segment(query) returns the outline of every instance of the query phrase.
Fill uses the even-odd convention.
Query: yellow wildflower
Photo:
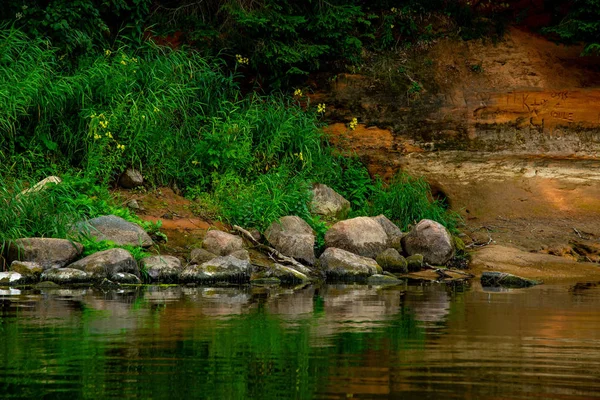
[[[108,121],[100,121],[99,124],[101,128],[106,129],[108,125]]]
[[[101,135],[97,134],[94,134],[94,139],[97,140],[101,138]]]
[[[108,137],[112,139],[113,137],[112,133],[110,131],[106,133],[106,137]]]
[[[194,160],[191,162],[193,165],[197,165],[200,163],[198,161]]]
[[[351,122],[350,121],[349,126],[350,130],[354,130],[358,124],[357,118],[353,118]]]
[[[317,112],[320,113],[324,113],[326,109],[326,107],[325,103],[321,103],[319,104],[318,104],[317,108]]]
[[[390,28],[393,29],[395,25],[393,23],[392,25],[391,23]]]
[[[104,53],[105,53],[106,56],[110,56],[111,55],[111,51],[109,49],[105,49]]]
[[[155,112],[153,113],[157,113],[161,111],[156,107],[155,106],[153,110]]]
[[[393,13],[397,12],[397,10],[394,6],[393,8],[392,6],[391,11]]]
[[[120,63],[120,64],[125,65],[127,65],[126,61],[122,60]]]
[[[302,90],[300,89],[296,89],[294,92],[294,96],[302,96]]]
[[[244,57],[239,54],[236,54],[236,60],[239,64],[244,65],[250,64],[249,63],[249,59]]]

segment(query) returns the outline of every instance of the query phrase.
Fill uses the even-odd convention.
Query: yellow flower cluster
[[[355,130],[358,124],[358,122],[357,118],[353,118],[351,122],[350,121],[349,126],[350,130]]]
[[[249,64],[249,59],[241,56],[240,54],[236,54],[236,59],[237,63],[242,64],[240,65],[245,65]]]
[[[117,150],[118,149],[122,151],[126,150],[125,149],[125,145],[121,144],[117,144],[116,148],[117,146]]]
[[[397,11],[398,10],[394,7],[392,7],[391,10],[392,13],[396,13]]]
[[[200,163],[196,160],[193,160],[191,163],[194,165],[198,165]]]
[[[303,93],[301,89],[296,89],[294,92],[294,96],[298,96],[298,97],[302,96]]]
[[[107,50],[106,48],[104,52],[106,56],[110,56],[112,52],[108,49]]]
[[[321,103],[317,105],[317,112],[320,113],[324,113],[326,111],[326,107],[325,103]]]

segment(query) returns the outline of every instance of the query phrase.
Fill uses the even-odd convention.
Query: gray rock
[[[312,190],[311,211],[315,214],[330,218],[343,219],[347,216],[351,208],[349,201],[329,187],[323,184],[315,184]]]
[[[398,273],[408,273],[408,264],[405,258],[400,255],[398,251],[392,248],[388,248],[378,255],[376,259],[377,263],[382,267],[384,271],[388,271]]]
[[[420,254],[415,254],[406,258],[408,271],[412,272],[416,272],[421,270],[423,266],[423,256]]]
[[[60,285],[67,284],[88,283],[92,283],[94,280],[91,274],[84,271],[78,269],[68,268],[53,268],[44,271],[41,276],[41,281],[49,281]]]
[[[219,256],[225,256],[235,251],[243,249],[243,241],[241,237],[217,230],[212,230],[207,232],[202,244],[202,247],[206,250]]]
[[[105,278],[111,279],[114,274],[121,272],[125,272],[133,274],[139,277],[140,273],[136,262],[132,255],[126,250],[118,248],[115,248],[95,253],[76,262],[69,265],[69,268],[87,272],[95,280],[101,280]]]
[[[128,207],[135,210],[139,210],[140,208],[139,204],[136,199],[131,199],[127,204]]]
[[[133,274],[124,272],[119,272],[112,275],[111,278],[112,281],[121,284],[140,284],[142,283],[141,279],[137,276]]]
[[[345,250],[362,256],[374,258],[380,253],[388,247],[388,236],[379,223],[369,217],[358,217],[352,219],[341,221],[333,225],[325,235],[325,241],[326,247],[332,247]]]
[[[395,277],[394,277],[387,275],[376,274],[367,278],[367,283],[371,285],[397,285],[403,283],[403,281]]]
[[[264,283],[270,279],[275,278],[283,283],[293,284],[307,282],[311,279],[304,274],[289,267],[276,263],[271,266],[265,268],[252,274],[251,279],[251,283],[259,282]]]
[[[265,232],[265,237],[273,247],[285,255],[296,259],[313,266],[316,261],[314,252],[315,236],[313,230],[304,220],[297,216],[285,216],[272,223]]]
[[[326,274],[328,280],[344,280],[348,281],[363,280],[372,275],[377,274],[382,272],[381,267],[371,258],[360,256],[341,249],[331,247],[326,249],[319,259],[321,267]]]
[[[231,253],[230,255],[237,258],[241,260],[250,261],[250,256],[249,252],[245,249],[241,249],[243,250],[238,250]]]
[[[408,255],[419,254],[423,255],[424,262],[433,265],[443,265],[453,257],[454,253],[454,249],[452,237],[444,226],[434,221],[425,219],[420,221],[402,240],[402,244],[404,249]]]
[[[397,225],[396,225],[384,215],[382,214],[371,218],[375,221],[380,224],[388,236],[388,243],[389,247],[393,247],[390,242],[396,238],[401,238],[404,234]]]
[[[185,268],[180,277],[180,282],[193,283],[211,283],[220,282],[243,283],[249,282],[252,271],[252,266],[249,261],[242,260],[230,255],[215,258],[200,265],[191,265]]]
[[[64,239],[44,238],[24,238],[15,240],[9,245],[7,255],[7,260],[10,264],[14,261],[26,261],[38,263],[45,269],[63,267],[71,262],[81,255],[84,247],[79,243]]]
[[[191,251],[189,263],[192,264],[201,264],[208,261],[218,257],[217,255],[206,250],[201,248],[196,248]]]
[[[143,177],[141,173],[137,170],[132,168],[128,168],[121,176],[119,180],[119,185],[124,188],[129,189],[137,187],[143,185]]]
[[[10,270],[16,272],[22,275],[23,279],[31,283],[34,283],[39,281],[41,274],[45,269],[39,263],[22,261],[14,261],[11,263]]]
[[[498,272],[494,271],[484,271],[480,279],[482,286],[487,287],[495,287],[518,288],[523,288],[541,284],[542,282],[521,277],[507,273]]]
[[[75,225],[72,230],[72,235],[77,238],[88,236],[96,238],[98,240],[106,240],[111,241],[118,245],[127,245],[147,247],[151,246],[153,242],[149,235],[139,226],[113,215],[99,217],[85,221],[80,222]]]
[[[7,272],[0,272],[0,286],[17,286],[32,283],[32,281],[28,279],[29,278],[15,271],[9,271]]]
[[[157,255],[155,256],[146,257],[140,260],[141,269],[146,271],[146,273],[150,282],[174,283],[179,281],[179,277],[183,269],[182,263],[178,258],[171,256],[163,256]]]

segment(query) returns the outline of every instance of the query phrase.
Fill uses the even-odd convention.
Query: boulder
[[[315,236],[312,228],[303,220],[297,216],[285,216],[272,223],[265,232],[265,237],[273,247],[285,255],[313,266],[316,261],[314,252]]]
[[[326,247],[332,247],[345,250],[362,256],[374,258],[380,253],[388,247],[388,236],[385,231],[379,223],[369,217],[358,217],[352,219],[341,221],[333,225],[325,235],[325,243]]]
[[[424,262],[433,265],[443,265],[453,257],[454,253],[453,239],[449,232],[443,225],[431,220],[423,219],[402,239],[402,244],[405,251],[408,255],[419,254],[423,255]]]
[[[518,288],[523,288],[532,286],[540,284],[541,282],[521,277],[507,273],[498,272],[494,271],[484,271],[480,279],[482,287],[495,287]]]
[[[243,241],[241,237],[217,230],[212,230],[207,232],[202,244],[202,247],[206,250],[219,256],[225,256],[235,251],[243,249]]]
[[[44,271],[41,276],[41,281],[49,281],[60,285],[65,284],[92,283],[94,279],[91,274],[84,271],[78,269],[68,268],[53,268]]]
[[[381,266],[384,271],[399,273],[408,273],[408,265],[406,259],[396,250],[392,248],[388,248],[378,255],[376,259],[377,263]]]
[[[381,268],[376,261],[371,258],[360,256],[341,249],[331,247],[326,249],[319,259],[321,267],[324,271],[328,280],[343,280],[348,281],[363,280],[372,275],[383,272]]]
[[[28,284],[33,282],[26,276],[24,276],[18,272],[14,271],[10,271],[6,272],[0,272],[0,286],[16,286]]]
[[[127,168],[124,173],[120,176],[119,181],[120,186],[127,189],[131,189],[143,185],[143,178],[142,174],[138,170],[131,168]]]
[[[142,283],[141,279],[137,276],[133,274],[125,272],[119,272],[112,275],[111,280],[116,283],[123,284],[140,284]]]
[[[423,256],[420,254],[415,254],[406,258],[408,271],[411,272],[416,272],[421,270],[423,266]]]
[[[189,264],[200,264],[218,257],[217,255],[206,250],[201,248],[194,248],[191,252],[190,257]]]
[[[191,265],[185,268],[180,277],[180,282],[199,283],[213,283],[220,282],[243,283],[249,282],[252,271],[252,266],[249,261],[242,260],[230,255],[215,258],[200,265]]]
[[[237,258],[241,260],[250,261],[250,256],[249,252],[245,249],[241,249],[243,250],[238,250],[231,253],[230,255]]]
[[[114,274],[121,272],[125,272],[133,274],[139,277],[140,273],[136,262],[132,255],[126,250],[119,248],[115,248],[95,253],[69,265],[69,268],[87,272],[95,280],[101,280],[105,278],[111,279]]]
[[[398,240],[402,238],[404,234],[396,224],[395,224],[384,215],[382,214],[371,218],[379,224],[380,224],[388,236],[389,243],[389,247],[395,247],[390,244],[394,240]]]
[[[146,257],[140,260],[140,266],[142,270],[145,270],[150,282],[174,283],[179,281],[179,277],[183,269],[181,261],[177,258],[173,256],[165,256],[157,255],[155,256]]]
[[[379,274],[375,274],[367,278],[367,283],[371,285],[397,285],[403,283],[403,281],[397,278],[392,276]]]
[[[114,215],[107,215],[84,221],[78,223],[70,230],[75,238],[88,236],[93,237],[100,241],[105,240],[113,242],[118,245],[126,245],[147,247],[151,246],[153,242],[149,235],[139,226]]]
[[[79,243],[64,239],[44,238],[24,238],[15,240],[9,245],[7,255],[7,260],[10,264],[14,261],[25,261],[38,263],[45,269],[63,267],[71,262],[81,255],[84,247]]]
[[[346,218],[350,210],[350,202],[329,187],[323,184],[314,184],[312,191],[313,196],[311,202],[311,209],[312,213],[329,218],[342,219]]]
[[[290,267],[276,263],[260,271],[254,272],[251,276],[250,283],[270,283],[274,282],[274,278],[283,283],[294,284],[307,282],[311,279],[304,274]]]
[[[10,270],[16,272],[22,275],[23,279],[27,280],[29,282],[38,282],[42,273],[45,269],[39,263],[22,261],[14,261],[11,263]]]

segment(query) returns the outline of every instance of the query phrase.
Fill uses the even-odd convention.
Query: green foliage
[[[422,219],[430,219],[440,223],[454,231],[459,221],[459,215],[447,211],[443,203],[432,199],[430,188],[425,179],[412,177],[400,171],[388,185],[377,180],[377,187],[366,208],[366,213],[373,215],[383,214],[404,230]]]
[[[0,210],[0,248],[11,240],[26,237],[43,237],[66,238],[72,225],[79,221],[103,215],[113,214],[140,225],[151,232],[155,231],[161,226],[141,220],[127,209],[116,206],[107,188],[99,186],[89,179],[65,175],[61,184],[50,184],[40,191],[33,191],[26,194],[19,194],[25,189],[33,184],[18,180],[10,181],[0,177],[0,204],[4,205]]]
[[[125,34],[125,29],[139,36],[142,32],[144,20],[148,14],[151,0],[54,0],[50,1],[18,0],[7,0],[0,11],[0,20],[9,21],[33,37],[48,40],[55,46],[59,47],[63,53],[69,54],[87,52],[91,51],[94,46],[104,42],[119,31],[121,35]]]
[[[555,34],[564,43],[571,44],[583,42],[585,46],[583,51],[583,55],[596,55],[600,54],[600,0],[574,0],[570,5],[567,15],[557,24],[542,30],[546,33]]]

